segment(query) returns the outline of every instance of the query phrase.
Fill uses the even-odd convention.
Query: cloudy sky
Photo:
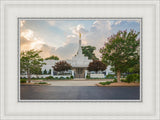
[[[107,20],[47,20],[43,19],[39,20],[26,19],[24,20],[20,20],[20,33],[21,51],[32,49],[36,49],[44,51],[40,54],[43,58],[45,58],[54,55],[58,56],[59,58],[64,60],[67,59],[71,59],[76,53],[78,49],[79,32],[81,32],[82,36],[82,45],[84,46],[88,45],[95,46],[96,48],[95,52],[96,56],[100,58],[101,54],[99,53],[99,49],[103,46],[106,41],[107,43],[107,38],[113,34],[115,34],[120,30],[125,30],[130,31],[130,29],[134,29],[137,32],[141,31],[140,30],[140,20],[122,20],[118,19],[112,20],[105,19]]]

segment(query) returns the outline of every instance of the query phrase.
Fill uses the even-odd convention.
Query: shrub
[[[59,79],[66,79],[64,77],[60,77]]]
[[[138,83],[140,79],[140,78],[139,74],[131,74],[127,76],[126,79],[126,80],[128,83],[137,81]]]
[[[90,75],[87,75],[86,78],[89,79],[90,77]]]
[[[73,78],[72,74],[70,78],[73,79]]]
[[[106,76],[106,78],[111,79],[113,79],[115,75],[109,74]]]
[[[71,79],[68,77],[66,77],[66,79]]]
[[[117,78],[114,78],[113,82],[117,82]]]
[[[26,80],[25,79],[21,79],[20,82],[21,83],[26,83]]]
[[[53,79],[53,76],[49,76],[47,77],[45,78],[47,79]]]
[[[108,85],[114,82],[110,81],[107,81],[105,82],[100,82],[100,84],[104,85]]]
[[[37,84],[47,84],[47,82],[40,82]]]
[[[53,78],[56,79],[58,79],[58,77]]]
[[[121,82],[127,82],[127,80],[125,79],[121,79]]]
[[[107,83],[104,82],[100,82],[101,85],[105,85]]]

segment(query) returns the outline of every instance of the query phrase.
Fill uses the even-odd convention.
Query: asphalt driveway
[[[20,88],[20,99],[23,100],[139,100],[140,98],[140,88],[138,87],[106,87],[88,86],[23,86],[23,84]]]

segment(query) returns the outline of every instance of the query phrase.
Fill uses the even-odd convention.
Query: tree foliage
[[[58,60],[60,59],[56,56],[52,55],[52,56],[45,58],[45,60]]]
[[[87,69],[90,71],[96,71],[96,72],[100,70],[102,71],[106,69],[106,65],[100,61],[99,60],[95,60],[92,62],[90,62]]]
[[[112,66],[115,72],[117,72],[117,78],[119,83],[120,80],[121,72],[125,72],[130,68],[136,65],[137,64],[139,64],[139,56],[140,40],[138,39],[139,31],[138,33],[133,30],[130,30],[130,31],[128,34],[127,31],[120,31],[108,38],[108,42],[106,43],[105,43],[104,47],[100,49],[100,53],[102,53],[102,60],[104,63]]]
[[[60,61],[56,63],[54,67],[53,67],[55,71],[61,72],[66,71],[71,69],[71,65],[65,61]]]
[[[39,54],[41,51],[36,50],[32,49],[33,50],[26,51],[21,53],[20,60],[20,70],[27,73],[28,79],[30,83],[30,75],[32,74],[36,74],[40,73],[41,69],[41,67],[46,63],[43,63],[43,58],[40,57]]]
[[[51,69],[49,69],[48,74],[51,74]]]
[[[90,59],[94,60],[98,60],[98,59],[93,52],[94,52],[95,49],[96,51],[96,47],[92,46],[82,46],[82,53]]]
[[[43,72],[43,74],[47,74],[47,70],[45,69]]]

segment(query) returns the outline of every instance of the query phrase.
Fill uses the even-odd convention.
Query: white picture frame
[[[102,1],[58,1],[40,1],[36,0],[28,1],[27,0],[21,1],[5,1],[1,0],[1,66],[1,70],[0,74],[1,78],[1,107],[0,111],[1,115],[1,119],[7,120],[10,119],[29,119],[27,120],[34,119],[70,119],[68,120],[75,119],[119,119],[160,119],[160,114],[159,84],[160,86],[159,77],[159,27],[159,12],[160,14],[159,7],[160,4],[158,0],[150,1],[108,1],[110,0]],[[20,17],[71,17],[116,17],[124,18],[128,17],[131,18],[138,17],[143,19],[143,39],[143,63],[142,67],[143,73],[143,85],[142,92],[143,98],[142,102],[112,101],[100,102],[82,101],[75,102],[71,101],[61,102],[18,102],[18,95],[17,72],[18,66],[17,51],[18,47],[17,40],[17,18]]]

